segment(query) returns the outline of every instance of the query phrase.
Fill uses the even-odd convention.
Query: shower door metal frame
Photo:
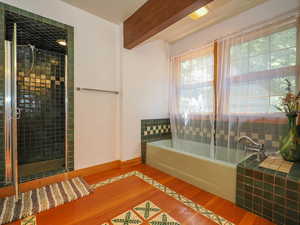
[[[67,172],[69,171],[68,164],[68,57],[69,56],[65,55],[65,74],[64,78],[65,86],[65,171]]]
[[[12,130],[11,123],[11,65],[11,42],[7,41],[5,41],[5,123],[4,130],[5,152],[5,181],[6,185],[11,184],[13,178],[12,167],[12,155],[11,134],[11,128]]]
[[[17,51],[16,32],[14,35],[13,41],[5,41],[5,183],[8,185],[13,184],[15,191],[16,197],[18,200],[19,192],[19,173],[18,169],[19,167],[18,163],[17,126],[17,121],[21,115],[19,110],[17,106]],[[69,56],[65,55],[65,120],[65,172],[69,171],[68,166],[68,103],[67,78],[68,66],[67,68],[68,57]],[[15,32],[17,27],[15,24],[14,30]]]
[[[17,107],[17,25],[15,22],[14,27],[13,33],[12,50],[12,61],[11,88],[11,122],[12,128],[11,132],[12,136],[11,140],[12,146],[12,161],[13,167],[12,165],[13,177],[13,182],[15,189],[15,195],[17,200],[19,196],[19,185],[18,164],[18,156],[17,135],[17,119],[19,118],[20,114],[20,113]]]
[[[18,161],[17,128],[17,119],[19,119],[20,113],[17,107],[17,24],[14,24],[13,31],[13,38],[12,42],[5,41],[5,139],[5,178],[6,184],[12,183],[14,187],[16,200],[19,198],[19,184]]]

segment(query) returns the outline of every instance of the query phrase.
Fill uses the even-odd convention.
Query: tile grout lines
[[[117,181],[127,178],[131,176],[135,176],[139,178],[163,192],[169,196],[181,202],[185,205],[194,210],[198,212],[202,215],[213,221],[219,225],[233,225],[235,224],[231,222],[220,216],[209,210],[178,193],[151,178],[142,173],[138,171],[133,171],[122,175],[107,179],[98,183],[90,185],[91,189],[95,189]]]

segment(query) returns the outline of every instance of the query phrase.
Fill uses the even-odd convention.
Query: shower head
[[[32,72],[35,62],[35,54],[34,52],[36,51],[34,51],[36,47],[35,46],[30,44],[25,44],[27,45],[16,45],[19,47],[29,47],[31,51],[32,56],[32,60],[30,69],[28,70],[27,74],[30,74]]]

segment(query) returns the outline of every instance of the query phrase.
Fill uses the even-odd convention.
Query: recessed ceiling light
[[[56,41],[58,42],[57,43],[62,46],[67,46],[67,44],[66,40],[60,39]]]
[[[190,18],[196,20],[204,16],[209,12],[207,8],[205,7],[203,7],[195,11],[189,15]]]

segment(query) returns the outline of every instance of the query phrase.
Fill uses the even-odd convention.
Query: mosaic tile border
[[[142,143],[144,140],[144,142],[156,140],[159,140],[163,138],[170,137],[171,133],[171,130],[170,119],[166,118],[167,119],[157,119],[141,120],[141,135]]]
[[[218,215],[211,211],[196,203],[180,194],[160,183],[153,179],[138,171],[133,171],[128,173],[108,179],[92,185],[90,187],[93,189],[95,189],[121,180],[127,178],[131,176],[135,176],[141,179],[145,182],[153,186],[163,192],[167,195],[179,201],[188,207],[198,212],[202,215],[206,217],[214,222],[219,225],[233,225],[235,224]]]
[[[146,151],[147,147],[146,146],[147,142],[151,142],[160,140],[171,139],[172,135],[171,134],[171,128],[170,121],[169,117],[164,119],[153,119],[141,120],[141,155],[143,163],[147,162],[146,161]]]

